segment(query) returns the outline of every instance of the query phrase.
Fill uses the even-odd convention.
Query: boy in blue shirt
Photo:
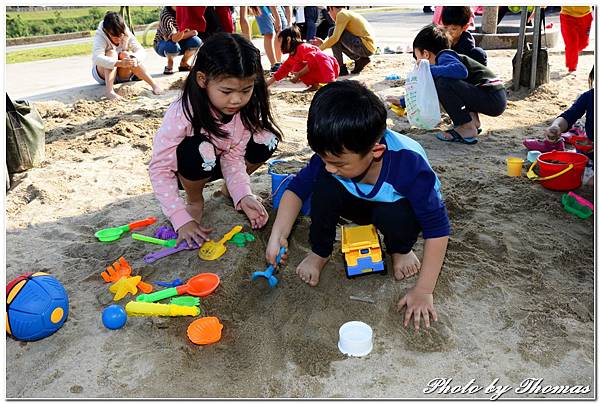
[[[439,140],[472,144],[477,143],[477,136],[480,132],[480,126],[479,113],[491,116],[499,116],[504,112],[507,103],[505,87],[502,83],[489,68],[465,55],[461,55],[450,49],[450,41],[444,29],[434,25],[427,25],[418,33],[413,42],[414,56],[418,63],[424,59],[429,61],[431,74],[434,80],[439,100],[453,122],[454,128],[435,135]]]
[[[310,106],[307,125],[308,143],[315,153],[308,164],[293,179],[282,197],[266,251],[266,260],[273,264],[280,247],[289,245],[287,239],[304,201],[312,195],[309,238],[312,250],[295,270],[302,280],[312,286],[316,286],[322,270],[332,253],[338,219],[344,217],[362,225],[373,224],[383,234],[386,250],[392,257],[394,276],[399,280],[420,272],[416,285],[398,302],[398,310],[407,305],[404,321],[405,327],[412,317],[417,330],[421,317],[426,327],[430,325],[430,316],[437,321],[437,316],[433,303],[433,292],[445,255],[450,227],[446,209],[440,191],[440,182],[430,166],[423,148],[413,140],[386,128],[387,111],[381,100],[361,84],[354,81],[332,82],[321,88],[315,95]],[[425,239],[422,265],[412,249],[421,230]]]
[[[465,55],[475,60],[483,65],[487,65],[487,53],[481,48],[476,46],[475,41],[471,33],[467,31],[469,27],[469,23],[472,17],[471,7],[467,6],[444,6],[441,15],[441,21],[450,38],[451,44],[451,49],[457,53]]]

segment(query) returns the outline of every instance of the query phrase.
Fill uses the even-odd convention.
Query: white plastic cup
[[[358,321],[350,321],[342,325],[339,330],[339,338],[338,347],[341,352],[349,356],[360,357],[367,355],[371,352],[373,345],[373,331],[371,327],[365,323]]]

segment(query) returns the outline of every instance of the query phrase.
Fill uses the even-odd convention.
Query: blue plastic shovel
[[[270,288],[276,287],[278,280],[273,274],[275,267],[271,264],[266,267],[265,271],[259,271],[253,272],[252,277],[253,281],[260,277],[263,277],[267,279]],[[276,262],[278,266],[281,259],[281,256],[285,253],[286,249],[285,247],[281,247],[279,252],[276,258]]]

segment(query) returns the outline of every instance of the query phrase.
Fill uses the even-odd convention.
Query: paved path
[[[96,84],[91,75],[91,59],[88,55],[6,65],[6,90],[14,99],[25,98],[33,100],[46,100],[55,98],[60,95],[63,99],[66,91],[70,92],[72,97],[95,88],[101,93],[102,89]],[[387,46],[395,50],[399,45],[409,45],[420,28],[431,21],[431,14],[424,14],[419,9],[410,10],[364,13],[365,18],[371,23],[374,30],[378,45],[382,50]],[[165,59],[157,55],[152,48],[148,48],[145,64],[154,77],[162,77],[162,73],[165,63]],[[502,25],[519,25],[519,15],[507,15],[503,21]],[[547,21],[558,25],[559,15],[555,13],[547,17]],[[262,50],[262,39],[258,38],[252,41],[258,48]],[[595,49],[594,30],[592,30],[592,40],[588,49]],[[565,49],[561,37],[557,49]],[[263,55],[263,66],[268,67],[268,61]],[[476,25],[481,24],[479,15],[476,20]],[[92,41],[91,37],[84,40]]]

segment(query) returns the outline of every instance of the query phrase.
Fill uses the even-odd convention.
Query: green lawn
[[[13,17],[18,14],[25,21],[41,20],[55,18],[55,12],[59,11],[62,17],[67,19],[72,18],[87,16],[89,15],[89,10],[93,8],[99,9],[103,14],[107,11],[114,11],[118,12],[120,10],[120,6],[96,6],[94,7],[83,7],[67,9],[57,9],[33,11],[11,12],[6,13],[7,17]],[[149,9],[157,7],[155,6],[131,6],[130,8],[132,15],[138,10],[144,8]]]
[[[6,64],[20,63],[41,60],[59,58],[71,56],[86,55],[91,55],[92,49],[93,37],[91,37],[88,42],[77,44],[31,49],[6,53]],[[148,44],[152,44],[154,38],[155,32],[149,32],[147,38]],[[142,42],[142,33],[135,36],[141,44]]]

